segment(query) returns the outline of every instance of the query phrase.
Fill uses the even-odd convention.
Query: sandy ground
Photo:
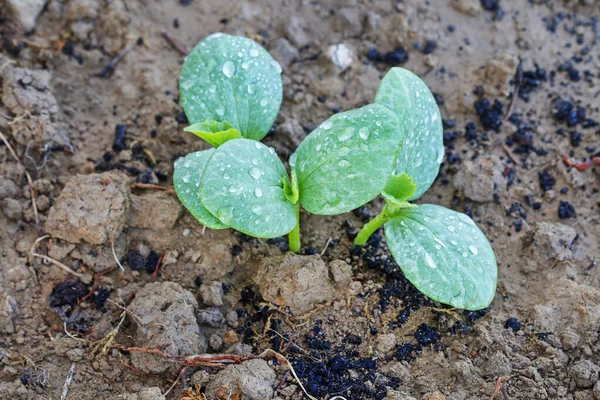
[[[120,349],[118,345],[162,349],[172,359],[202,353],[259,354],[270,347],[287,357],[308,393],[316,398],[377,399],[600,399],[600,300],[598,167],[578,169],[562,161],[587,162],[600,151],[599,6],[598,1],[480,1],[476,0],[266,1],[227,2],[212,0],[50,0],[35,19],[30,8],[19,18],[12,15],[7,0],[0,5],[1,132],[14,149],[17,162],[4,143],[0,143],[0,397],[8,399],[308,399],[283,359],[255,359],[227,368],[188,365],[176,360]],[[361,224],[383,206],[380,198],[350,214],[334,217],[302,216],[303,257],[285,256],[286,240],[257,240],[230,230],[204,230],[168,190],[140,189],[135,182],[170,187],[174,159],[207,146],[183,130],[187,122],[178,102],[178,77],[185,53],[206,35],[218,31],[248,36],[267,48],[283,67],[284,101],[273,130],[264,140],[285,161],[308,132],[332,114],[371,102],[383,74],[395,64],[419,74],[435,94],[444,118],[446,157],[435,184],[420,201],[438,204],[470,214],[492,242],[499,265],[498,292],[490,308],[479,312],[462,312],[428,301],[407,282],[388,252],[383,235],[376,235],[364,249],[351,249],[352,238]],[[344,72],[327,57],[328,47],[342,43],[351,47],[355,58]],[[32,254],[32,250],[71,267],[77,277]]]

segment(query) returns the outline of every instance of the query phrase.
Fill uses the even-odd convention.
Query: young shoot
[[[432,204],[416,204],[409,202],[419,198],[431,185],[437,175],[444,153],[440,112],[429,89],[417,76],[402,68],[393,68],[383,79],[376,96],[375,102],[388,108],[398,115],[405,139],[393,171],[382,193],[386,203],[381,213],[363,227],[355,239],[355,245],[365,245],[369,237],[383,225],[388,247],[405,275],[422,293],[436,301],[458,308],[476,310],[487,307],[494,298],[497,280],[497,266],[494,253],[488,240],[471,218],[466,215]]]

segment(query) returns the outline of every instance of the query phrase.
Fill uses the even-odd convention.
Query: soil
[[[304,399],[301,384],[314,398],[377,399],[600,399],[600,270],[599,167],[579,168],[567,164],[586,162],[600,155],[600,33],[598,0],[420,0],[324,1],[288,0],[237,2],[214,0],[59,0],[23,2],[9,0],[0,10],[1,131],[16,153],[17,163],[4,142],[0,143],[0,399],[219,399]],[[446,156],[436,182],[419,201],[439,204],[471,215],[491,241],[499,264],[498,291],[490,308],[476,312],[456,311],[426,299],[404,278],[379,231],[363,249],[352,249],[352,239],[361,224],[383,207],[380,198],[348,215],[325,217],[302,214],[303,257],[286,256],[286,239],[259,240],[228,230],[205,229],[177,203],[172,191],[133,185],[148,184],[169,189],[175,158],[208,146],[182,130],[188,121],[178,104],[178,77],[184,56],[200,39],[217,30],[258,40],[283,66],[284,98],[279,118],[265,140],[285,161],[307,133],[332,114],[372,102],[381,78],[390,67],[398,64],[419,74],[434,92],[444,117]],[[199,353],[249,355],[273,348],[288,359],[300,381],[296,380],[283,359],[254,359],[225,368],[189,367],[177,379],[182,364],[117,346],[153,347],[177,358]],[[75,272],[75,276],[39,255],[58,260]]]

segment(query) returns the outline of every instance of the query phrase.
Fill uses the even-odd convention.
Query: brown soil
[[[16,162],[3,142],[0,146],[0,399],[59,399],[70,368],[74,370],[66,399],[161,399],[177,375],[179,365],[109,347],[104,351],[93,345],[118,327],[114,343],[129,346],[157,346],[168,341],[167,354],[183,357],[197,351],[255,353],[272,346],[291,359],[308,390],[318,398],[457,399],[600,399],[600,248],[598,167],[580,171],[563,163],[562,155],[584,162],[600,151],[600,109],[599,1],[500,1],[501,11],[484,9],[480,0],[265,1],[227,2],[212,0],[50,0],[39,17],[33,32],[27,34],[7,10],[2,10],[0,71],[2,82],[0,128],[21,161]],[[320,288],[304,288],[311,280],[286,264],[296,289],[308,292],[293,299],[292,315],[284,301],[252,278],[261,264],[274,270],[269,282],[286,279],[272,264],[281,261],[285,241],[251,239],[231,230],[213,231],[204,228],[177,204],[171,192],[127,186],[136,182],[170,186],[173,159],[207,146],[182,130],[186,124],[178,103],[178,78],[185,51],[216,30],[259,40],[283,66],[284,100],[273,133],[264,139],[285,161],[305,135],[334,112],[354,108],[372,101],[380,79],[391,65],[366,57],[371,47],[383,54],[403,46],[410,56],[404,66],[421,76],[438,98],[446,124],[446,158],[437,181],[421,200],[470,213],[492,242],[499,265],[498,293],[489,310],[477,314],[448,309],[423,298],[402,278],[383,241],[353,252],[351,236],[366,214],[374,215],[382,203],[378,199],[357,212],[332,218],[302,214],[302,241],[306,253],[324,253],[307,261],[305,275],[313,270],[332,280]],[[306,398],[283,364],[255,360],[218,374],[218,368],[189,368],[166,397],[179,400],[196,383],[209,399]],[[350,68],[342,72],[327,58],[327,47],[343,42],[356,52]],[[34,244],[36,253],[52,256],[80,274],[80,279],[30,253]],[[568,123],[558,113],[563,98],[575,111]],[[503,104],[502,110],[479,106],[479,116],[474,103],[483,98]],[[127,133],[123,149],[115,141],[116,125],[124,125]],[[359,384],[334,394],[335,382]],[[72,215],[78,228],[70,231],[65,221]],[[124,273],[115,265],[113,251],[123,261]],[[546,70],[546,80],[534,72],[536,65]],[[38,217],[34,214],[31,192],[35,195]],[[268,297],[269,303],[253,297],[253,293]],[[122,170],[101,175],[90,174],[114,169]],[[53,236],[34,243],[48,232]],[[123,319],[121,306],[130,311]]]

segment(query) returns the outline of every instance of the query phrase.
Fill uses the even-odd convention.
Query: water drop
[[[445,248],[446,248],[446,247],[445,243],[436,237],[434,235],[434,241],[435,241],[441,246]]]
[[[235,73],[235,64],[231,61],[226,61],[223,65],[222,70],[223,74],[227,77],[230,78],[232,78]]]
[[[257,187],[254,192],[256,197],[262,197],[263,194],[262,189]]]
[[[211,85],[211,88],[210,86],[209,90],[211,93],[215,93],[217,88],[216,85]]]
[[[233,193],[237,192],[237,188],[233,186],[230,186],[229,188],[229,192],[232,193]]]
[[[468,256],[467,252],[463,252],[462,255],[462,256],[466,258]]]
[[[261,174],[261,170],[256,167],[253,167],[249,172],[252,177],[257,180],[260,178]]]
[[[272,61],[272,64],[275,69],[277,73],[282,73],[282,69],[280,65],[277,61]]]
[[[376,123],[375,123],[377,127],[381,127],[382,125],[381,121],[376,121]]]
[[[338,165],[341,167],[350,167],[352,164],[347,160],[342,160],[338,162]]]
[[[215,113],[220,116],[223,116],[225,112],[224,108],[223,107],[219,107],[215,109]]]
[[[474,255],[478,255],[478,248],[476,246],[472,245],[471,246],[470,244],[469,249]]]
[[[321,125],[324,130],[328,130],[332,128],[333,124],[331,121],[326,121],[321,124],[323,125]]]
[[[259,53],[258,50],[253,48],[254,49],[251,49],[249,53],[251,57],[258,57]]]
[[[455,232],[456,228],[452,225],[450,225],[449,224],[448,229],[450,232]]]
[[[244,70],[247,70],[249,68],[249,64],[247,62],[243,62],[241,65]]]
[[[437,266],[431,256],[427,253],[425,253],[425,257],[426,261],[429,266],[429,267],[433,268],[437,268]]]
[[[320,144],[318,144],[315,149],[316,151],[320,151],[322,147],[322,145]]]
[[[258,160],[256,159],[252,159],[251,162],[253,165],[258,165]]]
[[[227,173],[226,173],[223,175],[223,179],[228,180],[231,178],[229,174]]]
[[[186,183],[189,183],[190,179],[190,175],[188,175],[190,174],[186,175],[183,177],[183,181]]]
[[[255,205],[257,206],[252,207],[252,212],[257,215],[261,215],[263,210],[263,208],[259,205]]]
[[[367,127],[363,127],[359,129],[359,135],[361,139],[366,140],[368,139],[369,135],[369,130]]]
[[[348,128],[341,132],[338,136],[338,140],[341,142],[349,139],[353,136],[355,129],[354,127],[348,127]]]
[[[254,94],[255,92],[255,86],[250,84],[247,89],[249,94]]]
[[[264,107],[268,104],[268,102],[267,98],[263,98],[260,102],[260,104],[263,108]]]
[[[457,242],[455,240],[451,240],[451,242],[453,245],[457,245]]]
[[[261,145],[257,142],[255,142],[255,148],[257,149],[261,149]]]

